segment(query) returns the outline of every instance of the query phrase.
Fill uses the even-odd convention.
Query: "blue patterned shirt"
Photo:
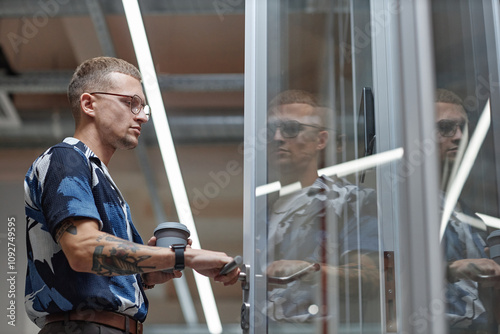
[[[344,179],[336,178],[332,179],[323,175],[317,178],[313,185],[282,197],[275,201],[271,209],[268,225],[268,254],[263,263],[281,260],[296,260],[314,263],[344,263],[345,257],[350,251],[360,251],[364,253],[379,252],[379,247],[376,192],[372,189],[360,188]],[[299,279],[287,284],[272,286],[268,292],[267,313],[271,320],[276,321],[300,323],[315,320],[323,314],[311,312],[311,306],[324,305],[322,275],[310,275],[305,279]]]
[[[447,316],[449,327],[449,333],[462,333],[467,331],[474,332],[496,333],[495,324],[489,320],[491,310],[487,309],[479,291],[479,287],[477,282],[469,279],[460,279],[454,282],[447,282],[446,296],[447,302]],[[484,231],[481,231],[461,221],[457,215],[457,211],[453,211],[444,234],[443,241],[445,255],[447,263],[451,263],[463,259],[473,259],[488,258],[485,252],[486,245]],[[489,294],[483,294],[483,298],[493,296],[492,289],[490,289]]]
[[[106,167],[86,145],[74,138],[66,138],[63,142],[50,148],[35,161],[27,173],[25,179],[25,209],[27,221],[27,250],[28,258],[25,294],[25,306],[30,319],[40,327],[45,324],[45,315],[67,311],[106,310],[125,314],[139,321],[144,321],[147,314],[148,302],[144,293],[139,275],[130,275],[109,277],[88,273],[77,272],[72,270],[60,246],[55,240],[55,234],[61,222],[70,217],[86,217],[99,221],[101,231],[138,243],[144,244],[132,222],[129,207],[111,178]]]

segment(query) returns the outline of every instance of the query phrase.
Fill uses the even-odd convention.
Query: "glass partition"
[[[432,10],[436,71],[436,128],[441,176],[440,191],[442,211],[440,237],[444,252],[447,271],[446,293],[447,317],[450,333],[498,333],[498,304],[497,285],[500,275],[499,267],[493,260],[498,257],[497,238],[500,226],[498,169],[498,104],[499,100],[498,61],[498,1],[454,1],[440,0],[432,2]]]
[[[498,283],[500,279],[500,214],[499,197],[500,162],[498,130],[500,118],[496,111],[500,102],[499,85],[500,2],[471,0],[287,1],[247,1],[247,44],[246,99],[246,141],[252,138],[246,168],[246,229],[251,237],[245,248],[247,281],[245,286],[242,328],[256,333],[498,333]]]
[[[317,2],[305,1],[268,1],[265,8],[257,6],[258,17],[266,16],[266,22],[254,28],[256,32],[266,27],[264,41],[258,38],[254,47],[257,66],[255,76],[262,80],[256,88],[255,132],[249,134],[255,141],[255,173],[254,262],[250,272],[255,280],[253,285],[254,309],[248,318],[255,319],[255,332],[282,333],[288,332],[305,333],[368,332],[379,333],[386,327],[384,281],[384,263],[394,267],[393,252],[385,258],[379,233],[376,166],[401,158],[401,154],[376,145],[374,96],[372,75],[371,14],[369,1],[348,2],[344,1]]]

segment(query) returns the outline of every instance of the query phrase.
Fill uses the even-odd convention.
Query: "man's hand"
[[[233,259],[224,253],[200,249],[194,249],[188,246],[185,253],[185,262],[187,267],[190,267],[202,275],[213,278],[215,281],[223,283],[225,286],[234,284],[238,281],[240,269],[236,268],[225,275],[219,275],[220,270],[222,269],[224,265],[232,261]]]
[[[306,261],[296,260],[280,260],[270,263],[266,271],[267,276],[276,277],[287,277],[292,275],[311,265],[311,263]],[[303,277],[306,278],[308,277]]]
[[[493,260],[485,258],[481,258],[477,259],[465,259],[454,261],[448,265],[448,277],[454,279],[469,279],[483,283],[489,286],[494,286],[500,289],[500,266]]]
[[[144,281],[144,284],[149,285],[161,284],[175,278],[179,278],[183,275],[181,271],[174,270],[173,273],[168,273],[161,271],[152,272],[148,273],[142,274],[142,277]],[[147,246],[156,246],[156,237],[152,236],[149,240],[147,244],[149,245]]]

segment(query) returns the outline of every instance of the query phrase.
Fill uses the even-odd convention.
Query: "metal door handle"
[[[248,279],[250,276],[250,266],[246,264],[241,266],[241,270],[239,275],[239,279],[241,282],[241,286],[243,294],[243,302],[241,308],[241,315],[240,324],[241,328],[245,334],[248,333],[250,326],[250,310],[249,295],[250,283]]]
[[[267,282],[271,284],[275,284],[282,285],[290,283],[301,278],[309,273],[318,271],[322,268],[321,267],[319,263],[314,263],[310,265],[289,276],[282,277],[268,276],[267,278]]]

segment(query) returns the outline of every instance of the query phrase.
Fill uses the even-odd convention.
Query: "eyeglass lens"
[[[134,114],[138,114],[141,111],[142,107],[142,101],[139,96],[135,95],[132,97],[131,106],[131,110]]]
[[[132,97],[131,106],[131,112],[137,115],[143,108],[145,113],[149,120],[150,114],[150,107],[147,105],[143,105],[142,99],[137,95],[135,95]]]
[[[465,122],[458,122],[450,120],[442,120],[437,123],[437,127],[440,134],[444,137],[451,137],[455,135],[458,128],[460,127],[461,132],[463,132],[466,124]]]
[[[297,136],[302,129],[302,124],[296,121],[290,120],[291,121],[273,122],[269,123],[268,126],[268,138],[272,140],[274,136],[278,128],[279,128],[282,136],[286,138],[293,138]]]

